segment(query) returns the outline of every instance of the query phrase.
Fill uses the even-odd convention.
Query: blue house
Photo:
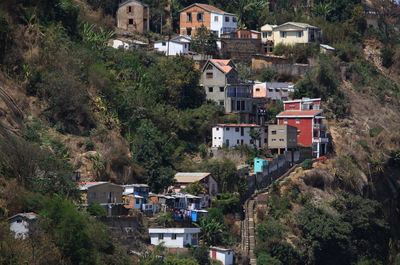
[[[263,169],[266,165],[267,167],[267,161],[263,159],[259,158],[254,158],[254,173],[259,173],[263,172]]]
[[[141,196],[145,199],[147,199],[149,195],[149,186],[146,184],[130,184],[126,185],[123,185],[124,189],[124,195],[135,194],[133,195]]]

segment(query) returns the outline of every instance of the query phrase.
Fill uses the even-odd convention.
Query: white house
[[[272,32],[273,34],[273,28],[277,26],[278,25],[274,25],[266,24],[265,25],[261,27],[261,34],[262,43],[267,43],[269,41],[273,41],[273,37]]]
[[[294,86],[288,83],[282,82],[256,82],[253,86],[253,97],[256,98],[264,98],[272,100],[288,100],[289,98],[289,92],[294,92]]]
[[[30,213],[20,213],[13,216],[8,219],[8,220],[10,224],[10,230],[15,233],[15,238],[25,239],[29,236],[30,228],[37,220],[37,214],[32,212],[28,212]]]
[[[151,240],[151,245],[158,245],[164,242],[164,246],[168,248],[183,248],[188,245],[194,246],[198,246],[198,235],[200,232],[200,228],[149,228],[149,232]]]
[[[211,246],[209,249],[210,249],[210,257],[215,260],[221,261],[223,265],[233,265],[234,263],[234,252],[232,251],[233,250],[216,247]]]
[[[190,46],[190,41],[191,41],[190,37],[184,36],[178,36],[168,40],[170,41],[166,40],[158,41],[154,43],[154,49],[159,50],[157,51],[163,52],[168,56],[175,56],[181,54],[185,55],[189,54]]]
[[[220,148],[224,146],[229,147],[234,147],[240,145],[247,145],[261,147],[267,145],[267,132],[265,128],[259,125],[255,124],[218,124],[212,127],[212,148]],[[252,138],[250,132],[253,130],[258,130],[260,138],[254,142]]]
[[[207,4],[195,3],[189,6],[188,6],[180,11],[180,35],[185,35],[192,36],[196,35],[198,29],[202,26],[204,26],[215,34],[217,37],[221,37],[221,34],[229,33],[235,31],[237,28],[238,19],[237,15],[226,12],[216,7]]]

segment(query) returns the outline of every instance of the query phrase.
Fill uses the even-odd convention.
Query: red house
[[[298,138],[298,145],[312,148],[314,156],[318,157],[326,154],[328,141],[327,134],[327,126],[322,122],[325,117],[322,116],[323,111],[320,107],[321,98],[312,99],[304,98],[299,100],[284,101],[284,111],[280,113],[276,116],[279,125],[285,125],[285,124],[293,126],[297,128]]]

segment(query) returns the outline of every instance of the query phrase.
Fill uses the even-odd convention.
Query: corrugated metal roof
[[[99,185],[108,184],[118,186],[122,188],[124,187],[121,186],[113,183],[107,182],[80,182],[78,183],[79,189],[79,190],[84,191],[84,190],[88,190],[88,188]]]
[[[292,25],[303,28],[317,28],[317,27],[310,25],[306,23],[292,22],[287,22],[283,24],[276,27],[277,28],[287,25]]]
[[[235,15],[234,14],[226,12],[216,7],[211,5],[198,3],[194,3],[194,4],[188,6],[179,11],[180,12],[181,12],[187,9],[192,7],[193,6],[197,6],[207,11],[215,13],[231,15]]]
[[[29,212],[27,213],[19,213],[9,218],[8,219],[10,220],[16,217],[20,216],[27,219],[32,220],[37,218],[38,216],[39,215],[33,212]]]
[[[179,172],[175,174],[175,179],[177,183],[193,183],[201,180],[206,177],[210,175],[212,173],[196,172]]]
[[[217,124],[214,126],[227,127],[261,127],[260,125],[254,124]]]

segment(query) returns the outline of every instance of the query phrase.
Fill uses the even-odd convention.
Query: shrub
[[[375,127],[374,127],[369,130],[369,133],[370,137],[374,137],[380,134],[383,130],[383,128],[379,126]]]
[[[88,213],[94,216],[98,217],[102,217],[107,216],[107,212],[105,208],[99,204],[90,204],[87,209]]]
[[[282,262],[277,259],[272,257],[267,253],[263,252],[264,253],[259,254],[257,258],[257,265],[267,265],[265,264],[272,265],[283,265]]]
[[[256,77],[258,78],[256,79],[262,82],[270,82],[274,80],[278,73],[271,68],[267,67],[267,68],[260,69]]]
[[[349,62],[353,61],[358,55],[359,57],[359,51],[360,49],[355,44],[348,42],[340,42],[335,44],[336,52],[337,57],[341,59],[342,61]]]
[[[259,225],[258,225],[256,229],[257,235],[260,241],[266,242],[270,242],[279,241],[283,239],[287,230],[286,226],[282,224],[282,223],[278,221],[273,219],[268,219],[270,220],[265,221]]]
[[[387,68],[388,68],[393,65],[394,61],[393,59],[395,54],[394,50],[389,46],[387,45],[385,45],[381,50],[382,65]]]
[[[294,265],[299,264],[300,260],[300,256],[299,252],[295,249],[294,249],[292,245],[286,242],[275,242],[271,244],[270,249],[271,256],[281,261],[283,263],[281,264],[290,265]]]
[[[307,159],[305,160],[301,163],[301,167],[305,170],[308,170],[313,168],[313,163],[315,162],[311,159]]]

